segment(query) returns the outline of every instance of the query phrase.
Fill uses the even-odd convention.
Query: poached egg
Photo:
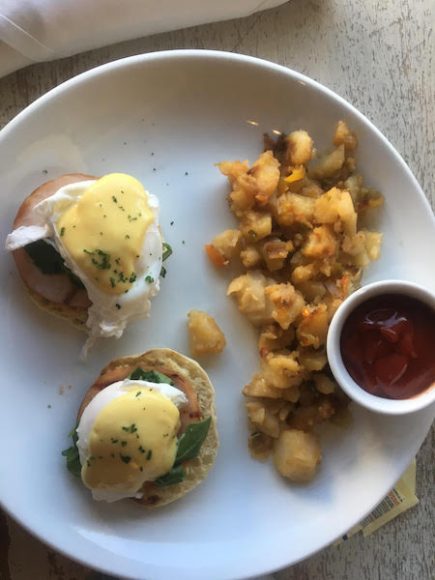
[[[91,401],[84,410],[77,428],[77,446],[82,467],[81,476],[84,485],[90,489],[95,500],[111,502],[127,498],[138,498],[142,497],[141,488],[145,482],[154,480],[170,471],[174,463],[177,451],[177,434],[180,424],[180,416],[179,407],[188,402],[183,392],[168,384],[162,383],[158,384],[146,381],[126,379],[114,383],[100,391]]]
[[[64,186],[53,195],[39,202],[34,209],[34,223],[30,226],[20,226],[7,236],[6,245],[7,250],[14,250],[40,240],[45,240],[53,246],[62,257],[66,265],[82,282],[92,303],[88,310],[87,326],[89,333],[89,338],[85,346],[85,351],[91,346],[97,337],[120,337],[129,321],[149,315],[150,300],[159,290],[159,278],[162,266],[162,239],[159,228],[159,204],[157,198],[149,193],[137,179],[126,174],[113,173],[96,180],[83,181]]]

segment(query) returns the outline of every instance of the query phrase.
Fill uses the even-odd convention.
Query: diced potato
[[[291,275],[291,280],[294,284],[298,285],[302,283],[306,282],[313,279],[317,273],[317,268],[315,262],[310,262],[309,264],[297,266],[294,269]]]
[[[291,241],[284,241],[277,238],[272,238],[262,242],[261,249],[262,253],[267,269],[272,272],[282,269],[286,259],[289,254],[293,249],[293,245]]]
[[[262,461],[266,460],[270,455],[272,451],[274,439],[258,431],[253,431],[250,435],[248,440],[248,444],[251,455],[253,458]]]
[[[261,373],[256,373],[253,377],[250,383],[245,386],[242,391],[243,395],[250,397],[260,397],[274,399],[280,399],[282,394],[280,389],[275,388],[270,385],[266,381],[264,377]]]
[[[286,161],[288,165],[294,166],[307,164],[311,160],[313,153],[313,141],[309,135],[305,130],[297,130],[289,134],[287,138],[287,150]]]
[[[217,165],[222,174],[227,177],[231,185],[234,185],[237,181],[242,175],[246,175],[249,169],[248,161],[225,161],[217,164]]]
[[[319,281],[313,280],[307,280],[307,281],[297,284],[297,288],[305,298],[306,302],[311,302],[315,304],[319,302],[326,294],[326,288],[324,283]],[[293,282],[293,276],[292,279]]]
[[[227,294],[235,297],[240,311],[256,326],[272,323],[274,319],[272,315],[273,308],[273,304],[264,292],[270,282],[261,272],[255,270],[236,278],[231,282],[227,290]]]
[[[300,348],[299,351],[298,358],[301,364],[306,370],[310,372],[317,371],[321,371],[325,367],[327,363],[327,358],[325,350],[316,350],[312,348]]]
[[[281,432],[280,436],[275,442],[273,456],[275,465],[279,473],[283,476],[294,482],[302,483],[310,481],[314,476],[321,459],[321,451],[319,443],[314,434],[292,429],[288,429]]]
[[[320,224],[331,224],[336,232],[343,229],[346,234],[352,236],[356,234],[357,215],[350,194],[346,191],[334,187],[315,200],[314,215],[315,221]]]
[[[276,199],[274,210],[274,216],[278,224],[285,227],[295,224],[311,225],[314,213],[315,203],[315,198],[307,197],[294,193],[284,193]]]
[[[258,191],[255,196],[256,201],[261,205],[265,205],[277,188],[280,177],[280,165],[277,159],[273,155],[272,151],[267,151],[260,155],[260,156],[249,171],[249,174],[255,178]]]
[[[297,319],[305,305],[305,302],[302,296],[294,287],[291,283],[269,285],[265,289],[265,296],[269,299],[272,306],[272,318],[285,330]]]
[[[336,253],[338,245],[336,238],[328,226],[318,226],[311,231],[306,242],[303,247],[302,252],[305,257],[316,260],[334,256]]]
[[[325,179],[331,178],[341,170],[345,161],[345,148],[343,144],[341,144],[330,153],[323,156],[310,171],[310,176],[321,181]]]
[[[261,361],[262,375],[267,384],[276,389],[287,389],[299,385],[304,379],[306,375],[304,370],[298,361],[296,352],[271,352],[264,357]]]
[[[352,257],[351,262],[354,265],[360,268],[367,266],[371,261],[379,258],[382,235],[376,232],[370,232],[366,230],[360,230],[353,236],[345,236],[342,244],[342,248],[345,253]]]
[[[313,375],[313,379],[315,384],[316,389],[322,394],[327,395],[334,393],[336,389],[336,383],[332,380],[326,375],[322,373],[317,373]]]
[[[288,349],[292,343],[295,337],[295,330],[291,327],[284,331],[280,326],[273,324],[264,327],[259,337],[258,346],[259,353],[261,357],[265,357],[270,352],[278,350]]]
[[[238,252],[239,243],[241,238],[241,232],[236,229],[227,229],[213,238],[211,244],[206,245],[206,251],[209,258],[215,266],[219,266],[228,265]]]
[[[354,133],[350,131],[346,123],[341,119],[337,124],[334,135],[333,142],[335,146],[344,145],[346,151],[355,151],[358,145],[357,137]]]
[[[248,245],[245,249],[240,252],[240,259],[244,267],[248,269],[257,267],[261,264],[262,260],[262,256],[258,248],[253,245]]]
[[[193,356],[200,356],[205,354],[220,353],[225,348],[226,344],[225,336],[212,316],[203,311],[193,310],[188,313],[188,326],[190,345],[190,349]]]
[[[240,222],[240,229],[242,233],[248,240],[255,241],[260,240],[270,235],[272,230],[272,218],[271,214],[264,212],[260,212],[249,210],[243,216]]]
[[[326,305],[324,304],[320,304],[313,308],[308,308],[304,309],[302,319],[297,328],[297,336],[300,344],[304,347],[312,347],[317,349],[321,346],[325,345],[328,329],[329,317]]]
[[[258,430],[267,435],[274,438],[278,438],[280,431],[280,424],[279,420],[262,402],[256,401],[247,401],[246,406],[249,420]]]

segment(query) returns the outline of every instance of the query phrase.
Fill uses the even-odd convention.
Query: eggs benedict
[[[111,502],[131,498],[148,507],[156,507],[176,500],[192,489],[204,479],[213,463],[217,452],[218,442],[214,404],[214,389],[206,373],[195,361],[169,349],[154,349],[141,355],[113,360],[103,371],[87,392],[78,413],[77,426],[72,433],[73,445],[64,452],[69,470],[79,476],[95,500]]]
[[[14,221],[12,233],[6,238],[6,248],[12,252],[19,272],[31,295],[40,306],[64,317],[81,327],[85,327],[89,334],[88,347],[99,337],[120,337],[129,321],[148,315],[150,308],[150,300],[159,290],[159,279],[162,269],[162,261],[170,252],[169,246],[164,244],[159,229],[159,204],[157,198],[145,190],[138,180],[126,174],[114,173],[98,178],[80,174],[65,175],[42,185],[23,202]]]

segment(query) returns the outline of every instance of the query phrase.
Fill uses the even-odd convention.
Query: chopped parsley
[[[137,431],[137,427],[136,427],[135,423],[133,423],[129,426],[122,426],[122,430],[129,433],[134,433]]]
[[[65,227],[61,227],[60,232],[60,237],[63,237],[65,233]]]
[[[149,284],[152,284],[154,282],[154,278],[152,276],[148,275],[145,277],[145,281]]]
[[[127,464],[131,461],[131,457],[127,455],[124,455],[120,454],[120,457],[123,462],[123,463]]]
[[[152,456],[152,450],[149,450],[147,454],[146,459],[147,461],[151,460]]]
[[[169,258],[172,254],[173,252],[172,248],[168,243],[164,242],[163,241],[162,252],[162,260],[164,261]]]
[[[106,270],[111,268],[110,254],[100,249],[97,249],[92,251],[85,249],[82,251],[91,257],[91,261],[93,265],[97,268],[101,270]]]

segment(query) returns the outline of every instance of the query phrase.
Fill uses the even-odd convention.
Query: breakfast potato
[[[273,457],[275,466],[280,474],[285,477],[294,482],[301,483],[308,482],[314,477],[317,467],[321,460],[321,449],[317,437],[313,434],[294,429],[288,429],[281,432],[279,437],[274,444]]]
[[[228,229],[219,234],[213,239],[211,243],[206,245],[205,247],[207,255],[214,265],[219,267],[228,265],[232,259],[236,256],[238,251],[242,233],[237,229]]]
[[[345,161],[345,148],[343,143],[335,148],[332,152],[322,157],[310,171],[310,176],[317,180],[321,181],[332,177],[340,171]]]
[[[287,138],[287,153],[286,160],[288,165],[306,165],[311,159],[313,155],[313,141],[309,134],[304,130],[298,130],[290,133]]]
[[[264,288],[265,296],[270,302],[272,306],[272,310],[271,314],[273,319],[279,324],[282,329],[286,330],[299,316],[305,305],[304,299],[291,283],[283,283],[279,284],[271,284]]]
[[[272,323],[274,319],[272,315],[273,304],[266,295],[265,291],[270,281],[259,271],[253,271],[234,279],[230,284],[227,291],[227,295],[232,295],[236,298],[239,310],[246,315],[252,324],[259,326]]]
[[[199,356],[207,354],[213,354],[222,352],[226,345],[226,341],[225,336],[212,316],[203,311],[193,310],[188,313],[188,328],[190,345],[190,349],[193,356]]]
[[[304,379],[306,375],[303,368],[297,358],[297,352],[272,352],[266,355],[261,361],[261,365],[262,375],[267,384],[278,389],[287,389],[294,386],[298,386]]]
[[[272,452],[277,470],[292,481],[307,481],[313,477],[320,459],[319,443],[313,432],[318,424],[343,416],[348,403],[330,374],[325,347],[329,323],[339,305],[359,284],[363,269],[380,255],[382,234],[368,230],[365,222],[383,203],[382,195],[365,185],[363,177],[357,172],[356,158],[357,138],[344,121],[338,121],[332,136],[332,151],[317,158],[311,136],[302,129],[273,138],[266,135],[264,141],[265,150],[251,166],[246,162],[225,162],[219,165],[221,172],[228,177],[231,189],[228,196],[229,205],[238,221],[239,236],[229,234],[225,232],[210,244],[220,254],[216,257],[207,252],[211,262],[239,263],[246,270],[229,284],[227,294],[234,298],[239,309],[259,331],[258,346],[260,369],[243,389],[250,429],[249,448],[253,457],[265,460]]]

